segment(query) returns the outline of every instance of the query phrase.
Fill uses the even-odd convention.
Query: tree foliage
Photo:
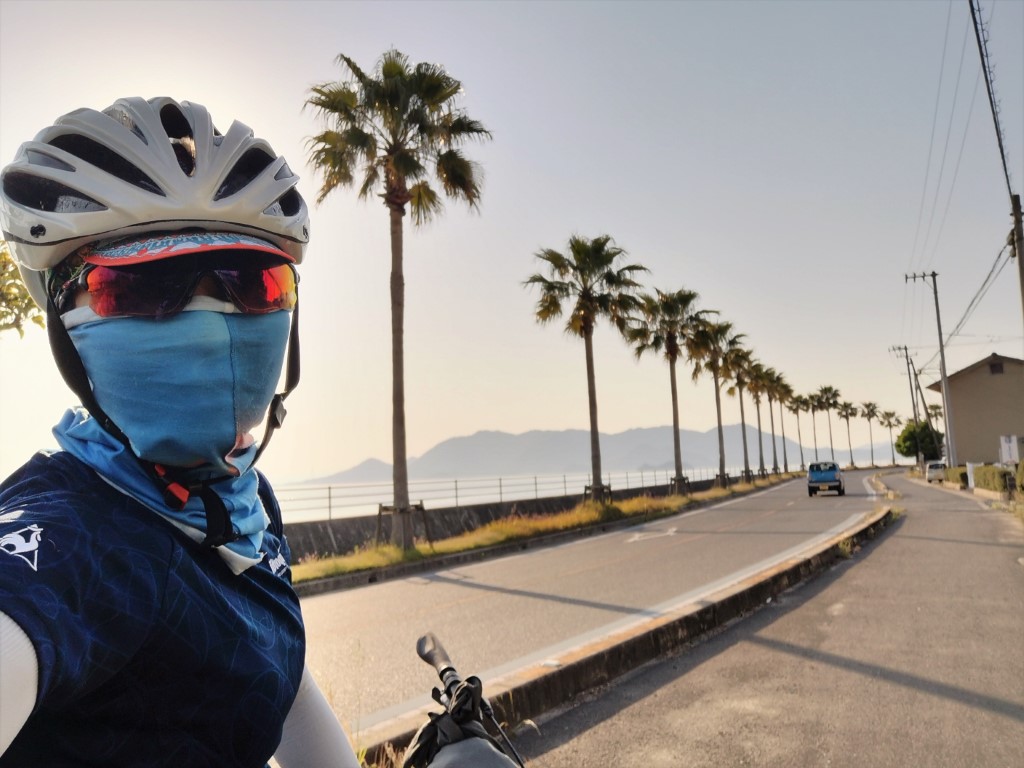
[[[936,460],[942,457],[941,449],[943,438],[943,433],[930,428],[926,421],[915,421],[911,419],[907,423],[895,442],[895,449],[902,456],[916,458],[920,449],[925,461]]]
[[[311,163],[322,175],[322,185],[316,201],[321,202],[336,188],[357,185],[360,199],[378,193],[388,207],[404,215],[406,204],[411,208],[414,224],[425,224],[442,210],[442,200],[430,182],[434,176],[445,194],[477,208],[480,196],[481,168],[466,157],[459,147],[468,140],[488,140],[492,134],[479,122],[470,118],[458,104],[463,92],[462,84],[436,63],[411,63],[406,55],[392,48],[383,54],[372,73],[365,72],[349,57],[341,53],[336,59],[347,72],[349,79],[315,85],[306,104],[328,123],[327,129],[309,140]]]
[[[25,324],[31,322],[41,327],[45,325],[44,314],[35,303],[22,280],[18,269],[11,256],[9,248],[5,242],[0,241],[0,332],[15,330],[23,337]]]

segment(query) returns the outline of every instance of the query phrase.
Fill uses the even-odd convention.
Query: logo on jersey
[[[22,559],[35,571],[37,571],[38,550],[41,542],[42,528],[35,524],[31,524],[26,527],[12,533],[4,534],[0,539],[0,550],[8,555]]]
[[[280,552],[275,556],[267,561],[271,570],[274,575],[279,576],[286,572],[288,567],[288,563],[285,557]]]

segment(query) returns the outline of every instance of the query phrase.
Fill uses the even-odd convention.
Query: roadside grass
[[[844,559],[850,559],[853,555],[856,549],[856,546],[852,538],[848,538],[839,542],[837,546],[839,556]]]
[[[602,504],[592,501],[583,502],[567,511],[550,515],[516,515],[500,519],[463,534],[431,543],[421,540],[416,541],[413,549],[405,551],[391,545],[367,545],[345,555],[307,559],[293,566],[292,573],[293,584],[416,561],[436,556],[460,553],[560,532],[585,528],[626,518],[651,520],[675,514],[693,504],[708,503],[768,487],[797,476],[797,472],[747,483],[738,483],[725,489],[716,488],[686,496],[678,495],[657,498],[640,496],[610,504]]]

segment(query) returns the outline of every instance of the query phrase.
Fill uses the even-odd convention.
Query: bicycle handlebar
[[[441,642],[431,631],[418,638],[416,649],[419,657],[434,668],[442,683],[445,695],[450,699],[454,697],[455,690],[463,682]],[[525,768],[524,761],[507,736],[497,720],[487,699],[481,696],[479,704],[481,712],[492,724],[507,748],[506,752],[520,768]],[[500,755],[507,762],[505,755],[501,755],[500,744],[496,754]],[[436,699],[441,703],[445,703],[440,699]]]
[[[450,696],[462,681],[442,644],[432,632],[428,632],[417,640],[417,653],[422,660],[434,667],[441,681],[446,693]]]

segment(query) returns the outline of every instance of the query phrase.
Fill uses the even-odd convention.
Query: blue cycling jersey
[[[272,522],[262,543],[263,562],[235,576],[217,553],[196,543],[164,519],[104,482],[93,470],[69,454],[38,454],[0,486],[0,610],[18,623],[34,644],[39,668],[37,704],[27,723],[0,760],[0,768],[36,766],[48,768],[173,766],[262,768],[279,744],[284,720],[296,694],[304,664],[305,640],[299,605],[290,583],[289,554],[281,526],[280,511],[264,478],[260,476],[260,494]]]

